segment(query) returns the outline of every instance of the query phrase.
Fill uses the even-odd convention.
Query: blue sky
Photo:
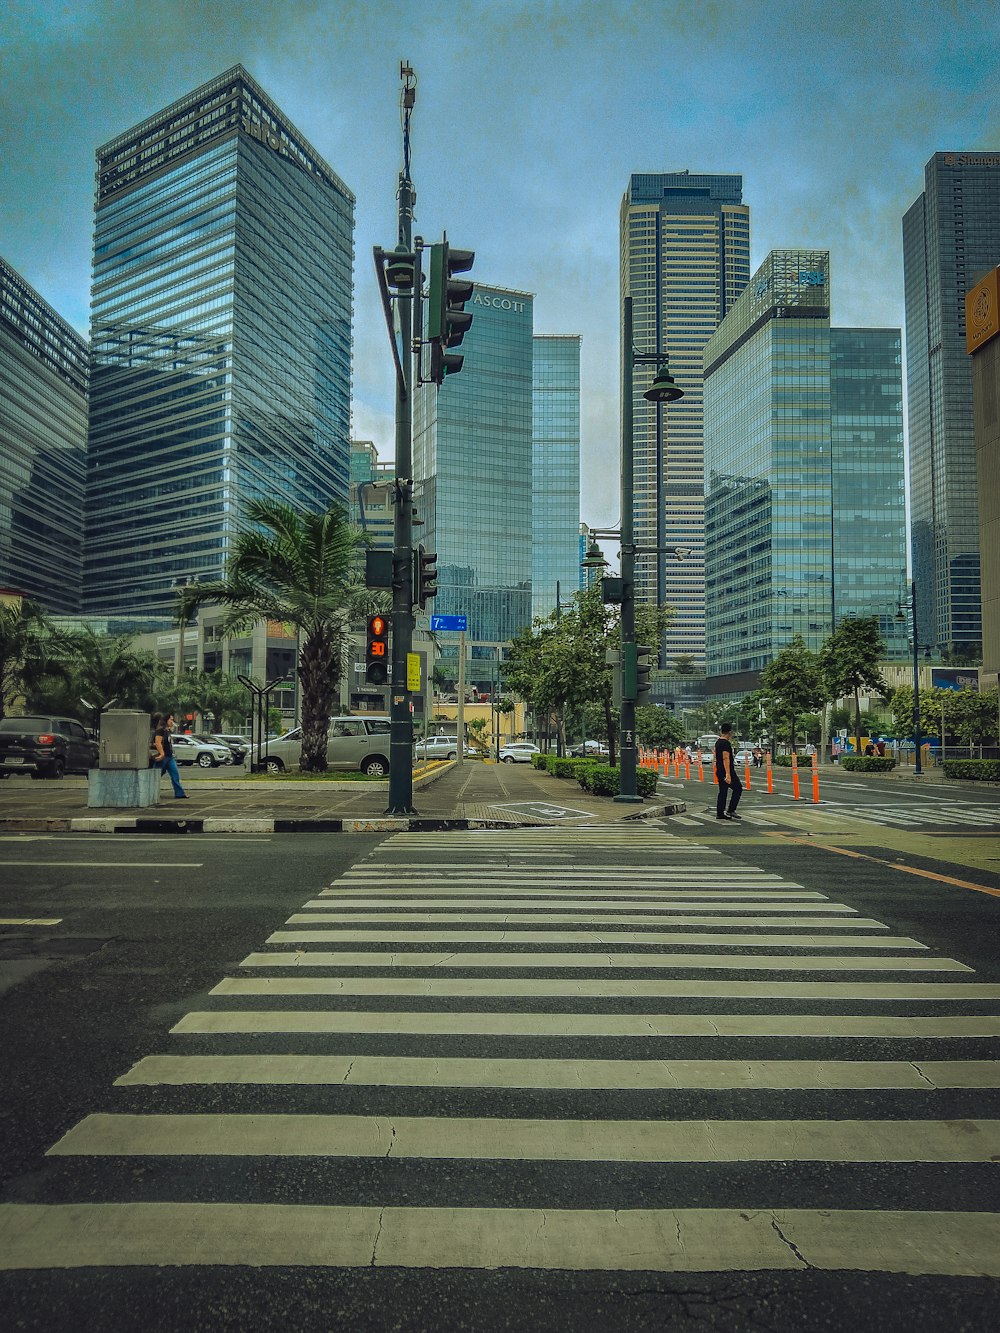
[[[618,428],[618,208],[631,172],[681,170],[743,173],[755,267],[772,247],[830,248],[836,324],[902,324],[901,214],[921,190],[925,161],[937,150],[1000,150],[1000,7],[989,0],[962,3],[751,0],[614,0],[476,0],[415,3],[272,0],[268,5],[169,0],[44,3],[9,0],[0,20],[0,252],[70,323],[87,332],[95,147],[237,62],[244,65],[357,194],[354,432],[390,449],[393,377],[371,263],[371,246],[395,242],[395,187],[400,161],[398,61],[408,59],[419,77],[412,146],[418,233],[476,249],[476,278],[535,293],[535,332],[583,334],[583,517],[596,525],[614,521]]]

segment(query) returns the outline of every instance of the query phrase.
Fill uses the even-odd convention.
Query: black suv
[[[86,773],[99,762],[99,745],[77,720],[63,717],[41,716],[5,717],[0,722],[0,777],[7,777],[14,773],[29,773],[34,778],[60,778],[66,773]]]

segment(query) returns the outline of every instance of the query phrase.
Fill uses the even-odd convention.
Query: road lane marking
[[[0,927],[11,926],[53,926],[61,923],[63,918],[0,918]]]
[[[458,925],[468,922],[507,924],[626,925],[663,926],[686,925],[747,927],[768,926],[807,929],[889,930],[884,924],[871,919],[848,915],[826,917],[826,908],[794,905],[767,906],[767,911],[788,911],[788,916],[733,915],[733,908],[713,905],[705,911],[730,911],[730,916],[682,915],[688,909],[679,905],[667,909],[670,915],[628,914],[612,915],[551,912],[521,912],[456,910],[424,912],[402,911],[394,913],[362,911],[331,912],[329,902],[307,902],[302,912],[291,914],[286,924],[310,924],[337,923],[341,925],[451,924]],[[790,915],[810,911],[812,916]],[[842,912],[849,913],[853,909],[841,908]]]
[[[759,1037],[944,1038],[1000,1038],[1000,1014],[968,1016],[919,1016],[796,1014],[783,1015],[663,1013],[643,1014],[484,1012],[364,1011],[261,1009],[188,1012],[171,1030],[171,1034],[340,1033],[439,1036],[617,1037],[648,1038],[683,1036],[712,1037]],[[211,993],[267,995],[267,989],[216,989]]]
[[[808,934],[738,933],[739,922],[726,922],[728,929],[708,932],[656,931],[521,930],[500,926],[493,930],[391,929],[296,929],[275,931],[265,940],[265,944],[326,943],[335,944],[364,943],[416,945],[459,942],[522,945],[532,944],[614,946],[625,944],[670,944],[688,946],[729,946],[744,948],[852,948],[925,950],[927,946],[912,938],[896,936],[864,936]]]
[[[904,1120],[579,1120],[293,1114],[93,1114],[86,1117],[48,1150],[46,1156],[196,1156],[358,1157],[524,1161],[694,1162],[985,1163],[1000,1158],[1000,1121],[983,1119],[952,1121]]]
[[[942,883],[967,889],[1000,898],[1000,889],[978,884],[953,877],[879,858],[853,850],[834,846],[827,843],[801,839],[785,833],[776,833],[766,835],[805,846],[820,847],[824,850],[850,858],[861,859],[905,873]]]
[[[117,861],[58,861],[36,860],[11,860],[0,857],[0,866],[59,868],[109,868],[113,869],[136,868],[164,871],[182,868],[202,868],[204,863],[189,863],[172,860],[166,863],[149,860],[141,862]]]
[[[1000,1089],[1000,1061],[971,1061],[725,1060],[618,1060],[463,1058],[431,1058],[354,1054],[330,1055],[255,1055],[147,1056],[115,1081],[115,1086],[161,1085],[256,1084],[350,1085],[389,1087],[557,1088],[579,1090],[636,1089],[769,1090],[861,1090],[916,1089],[926,1092],[948,1089]]]
[[[413,952],[395,953],[383,951],[339,952],[316,950],[296,950],[292,952],[252,953],[239,964],[241,968],[274,967],[308,967],[377,969],[410,968],[491,969],[539,969],[562,968],[632,970],[649,969],[702,969],[817,971],[857,970],[874,971],[930,971],[973,972],[972,968],[951,958],[912,956],[898,958],[789,955],[687,954],[641,954],[505,953]]]
[[[683,998],[867,1001],[932,1002],[954,1001],[989,1002],[1000,1000],[1000,985],[992,983],[931,981],[892,982],[846,981],[755,981],[719,979],[704,980],[599,978],[570,978],[401,977],[392,975],[383,977],[259,977],[223,979],[210,994],[232,994],[478,997],[492,997]]]
[[[409,888],[393,885],[380,889],[350,891],[342,897],[339,891],[327,889],[321,891],[320,897],[331,899],[330,906],[339,903],[364,907],[401,905],[406,906],[435,905],[441,901],[446,905],[467,902],[473,905],[484,898],[484,905],[543,906],[546,899],[556,899],[558,905],[568,909],[599,909],[644,910],[663,904],[680,903],[687,908],[701,901],[709,905],[724,901],[769,904],[774,901],[826,903],[825,895],[811,890],[707,890],[696,888],[667,890],[657,893],[601,891],[580,899],[579,885],[567,890],[550,890],[512,886],[509,897],[491,886],[478,889],[464,886],[449,898],[441,897],[452,888],[446,883],[438,883],[423,889]]]
[[[536,1269],[554,1271],[744,1272],[817,1269],[899,1273],[925,1276],[1000,1277],[1000,1216],[993,1213],[822,1209],[717,1209],[631,1210],[399,1207],[342,1207],[298,1204],[88,1203],[84,1204],[0,1204],[0,1265],[4,1270],[225,1265],[245,1267]]]

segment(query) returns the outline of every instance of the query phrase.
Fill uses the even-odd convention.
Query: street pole
[[[633,306],[630,295],[623,298],[622,386],[621,495],[621,524],[620,567],[623,587],[620,618],[622,690],[620,717],[620,792],[615,801],[633,803],[641,800],[637,793],[637,751],[635,733],[636,698],[634,569],[635,565],[633,499]]]
[[[407,688],[407,658],[412,649],[413,628],[412,529],[412,397],[413,373],[413,291],[420,274],[414,264],[414,279],[409,288],[401,288],[396,300],[401,374],[397,374],[395,412],[395,478],[392,637],[392,661],[390,695],[390,758],[388,815],[412,815],[412,747],[413,727]],[[400,68],[403,79],[403,167],[399,175],[397,247],[404,253],[412,254],[412,225],[415,194],[410,174],[410,120],[415,98],[415,80],[411,69],[405,65]]]
[[[563,706],[559,705],[556,710],[556,724],[557,728],[556,743],[556,752],[557,758],[563,758]],[[561,619],[561,590],[560,581],[556,580],[556,603],[555,607],[557,632]]]
[[[459,635],[457,693],[457,761],[460,765],[464,763],[465,735],[465,631],[460,631]]]
[[[915,775],[919,777],[922,773],[921,760],[921,745],[922,741],[920,715],[919,678],[918,638],[917,619],[917,600],[916,583],[914,579],[911,583],[911,606],[913,621],[913,633],[912,637],[913,655],[913,724],[915,748]]]

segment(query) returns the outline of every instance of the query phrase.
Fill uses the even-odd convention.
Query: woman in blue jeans
[[[151,719],[153,726],[153,743],[157,756],[156,763],[162,773],[168,774],[171,780],[175,799],[188,799],[181,785],[176,761],[173,756],[171,734],[175,724],[173,714],[169,712],[165,718],[155,713]]]

